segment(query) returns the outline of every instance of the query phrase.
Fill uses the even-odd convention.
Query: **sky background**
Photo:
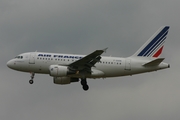
[[[3,120],[133,120],[180,120],[180,76],[179,72],[180,50],[180,11],[180,0],[29,0],[0,0],[0,91],[0,119]],[[69,85],[54,85],[52,78],[48,75],[42,75],[36,74],[33,85],[29,85],[30,74],[14,71],[6,67],[6,62],[17,55],[25,52],[36,51],[63,53],[84,54],[88,54],[97,49],[102,49],[108,47],[107,53],[102,55],[106,56],[127,57],[133,54],[141,45],[145,43],[148,38],[160,27],[168,24],[170,28],[167,38],[162,56],[166,58],[164,61],[171,64],[171,68],[161,71],[132,76],[92,80],[87,80],[90,87],[89,91],[83,91],[80,83],[73,83]]]

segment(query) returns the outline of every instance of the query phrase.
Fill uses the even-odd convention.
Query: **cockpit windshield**
[[[19,59],[23,59],[23,56],[17,56],[14,58]]]

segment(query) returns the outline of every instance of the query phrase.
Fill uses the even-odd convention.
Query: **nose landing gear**
[[[34,83],[33,78],[34,80],[35,73],[30,73],[31,75],[31,79],[29,81],[30,84],[33,84]]]

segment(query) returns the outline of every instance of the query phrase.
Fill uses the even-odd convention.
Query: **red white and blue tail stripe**
[[[168,26],[163,26],[143,45],[133,56],[146,57],[159,57],[161,55],[164,45],[168,32],[168,31],[170,27]]]

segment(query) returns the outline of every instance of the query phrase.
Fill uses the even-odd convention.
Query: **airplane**
[[[168,26],[161,26],[158,30],[140,49],[131,56],[126,58],[114,57],[100,56],[108,49],[97,50],[87,55],[64,54],[58,53],[33,52],[23,53],[8,61],[7,64],[8,67],[14,70],[25,72],[29,72],[31,74],[31,78],[29,81],[30,84],[33,84],[33,80],[36,73],[39,74],[49,74],[53,79],[54,84],[59,84],[64,85],[69,84],[73,82],[80,82],[82,86],[83,90],[88,91],[89,87],[87,83],[87,78],[95,79],[98,78],[104,78],[115,77],[126,76],[143,73],[155,71],[163,69],[170,68],[170,64],[163,62],[164,58],[159,57],[163,50],[165,41],[170,27]]]

